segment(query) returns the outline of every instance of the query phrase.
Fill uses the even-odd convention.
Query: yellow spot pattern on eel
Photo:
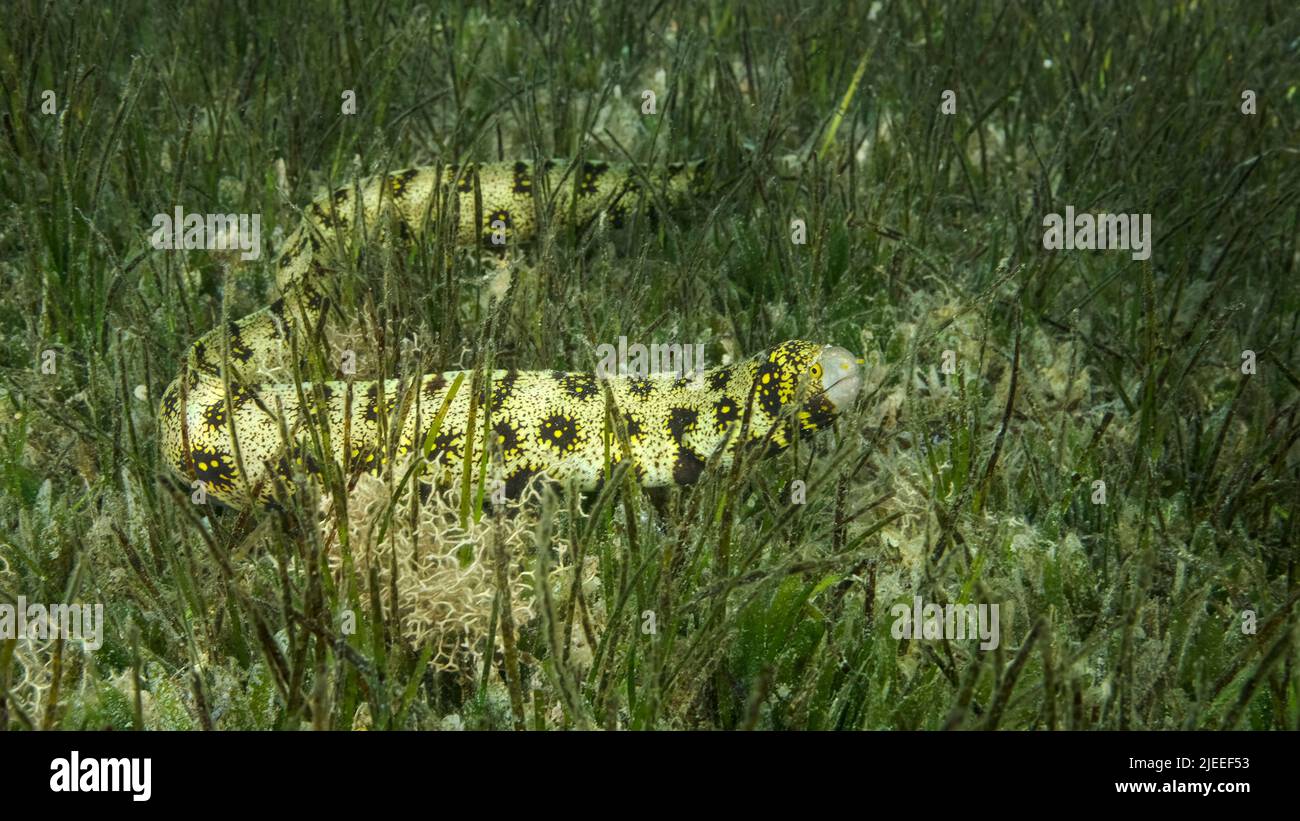
[[[309,204],[303,223],[286,239],[275,261],[281,297],[264,309],[208,333],[193,344],[182,373],[164,392],[159,411],[164,463],[189,481],[200,480],[209,494],[234,507],[270,502],[291,485],[297,471],[316,478],[322,469],[309,445],[310,422],[329,444],[328,456],[348,472],[377,470],[417,449],[424,449],[434,477],[446,481],[458,475],[468,446],[476,462],[485,440],[503,466],[507,493],[513,495],[535,474],[594,490],[613,466],[630,457],[637,480],[649,487],[694,483],[716,452],[724,466],[733,458],[743,426],[746,440],[788,446],[791,426],[805,433],[826,427],[858,393],[861,378],[855,358],[844,349],[798,341],[785,342],[749,360],[681,379],[674,374],[601,378],[589,373],[497,370],[473,386],[468,371],[431,440],[429,430],[460,372],[425,374],[415,384],[396,381],[303,383],[254,383],[244,377],[285,359],[295,333],[315,326],[330,300],[332,262],[359,236],[390,243],[410,242],[437,224],[443,208],[453,220],[458,243],[492,245],[494,231],[509,243],[529,241],[537,231],[536,205],[543,182],[555,221],[581,228],[603,216],[619,226],[647,181],[671,208],[681,205],[700,186],[700,164],[675,163],[643,180],[622,167],[591,161],[582,165],[513,163],[411,168],[337,190]],[[469,432],[471,394],[479,394],[473,431]],[[397,437],[383,437],[381,419],[388,429],[401,427]]]

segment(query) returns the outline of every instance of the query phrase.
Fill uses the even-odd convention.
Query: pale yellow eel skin
[[[701,186],[701,165],[678,163],[648,175],[605,163],[517,163],[416,167],[344,187],[317,199],[274,259],[281,298],[259,311],[206,334],[193,345],[181,374],[164,392],[159,410],[161,449],[167,466],[214,498],[234,507],[273,503],[299,481],[320,479],[322,454],[341,467],[343,477],[379,471],[419,450],[428,461],[426,476],[442,482],[461,474],[468,445],[473,465],[486,449],[511,496],[536,474],[595,490],[617,464],[630,458],[635,479],[649,488],[694,483],[712,458],[725,469],[742,443],[779,449],[789,445],[794,431],[809,433],[826,427],[856,398],[862,383],[857,360],[846,349],[801,341],[786,341],[752,358],[683,378],[673,374],[600,378],[591,373],[513,370],[429,373],[414,380],[298,382],[257,380],[264,367],[303,357],[332,302],[332,275],[339,254],[353,252],[363,235],[371,242],[402,243],[448,224],[458,243],[522,242],[536,235],[542,186],[554,223],[581,228],[601,218],[619,225],[638,200],[671,208],[679,206]]]

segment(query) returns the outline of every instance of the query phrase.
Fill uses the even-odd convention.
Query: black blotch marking
[[[269,307],[272,318],[272,326],[275,338],[280,339],[288,338],[292,332],[285,311],[285,299],[281,297],[272,302]]]
[[[532,181],[529,171],[528,163],[522,162],[516,162],[513,167],[513,177],[512,192],[517,195],[525,196],[530,194],[532,189]]]
[[[209,430],[222,430],[227,426],[226,408],[227,404],[224,397],[203,408],[203,423]],[[236,412],[252,399],[259,385],[248,386],[237,383],[231,383],[230,405]]]
[[[327,385],[322,385],[323,400],[319,399],[314,391],[307,394],[308,406],[304,414],[304,419],[319,428],[329,428],[330,404],[335,392]]]
[[[304,280],[300,285],[302,295],[305,299],[305,303],[310,310],[315,311],[319,311],[324,303],[324,298],[320,291],[308,280]],[[313,268],[313,274],[324,274],[323,269],[316,263]]]
[[[204,408],[203,413],[203,420],[205,425],[212,430],[220,430],[224,428],[226,424],[226,403],[224,397]]]
[[[819,395],[805,403],[804,411],[809,415],[805,418],[801,417],[800,422],[801,429],[807,433],[826,428],[832,425],[836,417],[835,409],[828,399],[823,396]]]
[[[201,340],[194,343],[193,349],[194,360],[197,370],[201,371],[210,375],[218,375],[219,371],[216,365],[209,360],[207,354],[207,347],[205,342]]]
[[[581,401],[587,401],[595,399],[600,392],[593,374],[569,374],[560,379],[562,388],[566,395],[573,397]]]
[[[404,244],[410,244],[414,238],[414,232],[407,220],[400,218],[397,221],[397,232],[399,241]]]
[[[427,460],[448,464],[461,458],[461,449],[457,441],[461,438],[461,432],[453,430],[448,430],[439,433],[434,439],[433,446],[428,455]]]
[[[689,448],[679,447],[677,452],[673,470],[673,480],[680,485],[694,484],[698,480],[704,469],[706,462]]]
[[[227,326],[229,345],[228,345],[230,357],[241,363],[245,363],[252,358],[253,353],[245,344],[242,339],[239,326],[235,321],[230,321]]]
[[[430,400],[440,400],[439,394],[447,386],[447,381],[441,372],[426,377],[422,387],[423,394]]]
[[[644,429],[639,416],[632,412],[626,412],[624,416],[628,438],[630,442],[638,441],[644,434]]]
[[[352,193],[352,188],[341,188],[334,191],[331,196],[332,204],[333,202],[332,214],[336,224],[345,228],[348,226],[350,217],[348,205],[348,201]]]
[[[331,229],[344,225],[341,215],[336,219],[335,214],[328,211],[318,203],[313,203],[310,207],[311,214],[317,223],[327,228]],[[313,246],[314,251],[316,246]]]
[[[511,399],[514,393],[515,384],[518,378],[518,372],[510,369],[503,377],[492,384],[491,405],[492,409],[500,409]]]
[[[575,450],[579,443],[579,434],[576,423],[573,419],[562,414],[551,414],[540,423],[538,430],[538,436],[543,445],[552,449],[561,454],[569,453]]]
[[[674,390],[683,390],[689,387],[691,380],[685,377],[678,377],[672,382],[671,387]]]
[[[666,425],[671,437],[678,445],[682,444],[686,433],[693,432],[697,428],[698,413],[695,409],[675,407],[670,409]]]
[[[754,384],[758,394],[758,402],[761,409],[771,417],[775,417],[779,415],[781,408],[780,389],[782,370],[781,365],[769,359],[758,366],[755,376]]]
[[[516,498],[520,496],[526,487],[529,481],[541,471],[526,467],[522,467],[508,476],[505,481],[505,492],[507,497],[512,498]]]
[[[640,399],[645,399],[652,395],[654,391],[654,382],[647,377],[630,377],[628,380],[628,391],[634,396]]]
[[[292,264],[302,250],[309,235],[305,231],[292,246],[286,248],[282,251],[277,263],[279,268],[285,268]]]
[[[162,402],[162,413],[165,418],[173,418],[176,416],[179,404],[179,389],[174,383],[165,391]]]
[[[277,475],[287,481],[292,479],[295,465],[301,466],[307,475],[316,475],[320,473],[320,467],[310,452],[308,448],[301,444],[296,444],[291,448],[289,453],[281,456],[277,463],[276,468]]]
[[[611,227],[615,229],[624,229],[628,213],[628,207],[621,203],[616,203],[608,209],[609,222]]]
[[[715,430],[721,432],[729,424],[740,419],[740,409],[737,403],[730,397],[724,396],[712,405],[715,419]]]
[[[468,165],[460,176],[456,178],[456,190],[460,193],[471,193],[474,189],[473,181],[475,174],[475,169],[473,165]],[[457,166],[452,164],[451,169],[452,176],[457,174]]]
[[[400,199],[404,197],[410,181],[420,174],[416,169],[411,169],[389,177],[389,181],[391,194],[394,199]]]
[[[516,457],[520,450],[521,439],[515,426],[509,422],[502,420],[496,423],[493,428],[496,444],[500,449],[505,459],[512,459]]]
[[[382,469],[384,460],[375,446],[367,445],[363,447],[357,447],[352,450],[349,466],[350,472],[355,473],[359,470],[378,476]]]
[[[191,452],[195,473],[195,478],[218,490],[233,488],[235,476],[233,461],[228,453],[219,450],[196,447]]]
[[[708,372],[706,377],[708,388],[712,391],[723,391],[728,385],[732,377],[731,369],[723,367],[714,369]]]
[[[598,181],[608,170],[608,164],[601,162],[584,162],[579,182],[578,197],[596,195],[599,189]]]
[[[379,413],[378,408],[379,384],[374,382],[368,389],[366,395],[366,405],[364,413],[364,420],[372,424],[377,423]],[[397,397],[384,395],[384,411],[386,416],[391,413]]]

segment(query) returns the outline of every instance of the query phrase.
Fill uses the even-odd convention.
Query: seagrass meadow
[[[1300,141],[1300,13],[1287,2],[996,2],[320,3],[310,11],[278,3],[13,2],[0,32],[0,727],[11,729],[1300,729],[1296,502],[1300,497]],[[308,367],[283,381],[406,379],[440,371],[593,371],[601,344],[691,344],[714,366],[737,364],[787,339],[839,346],[861,358],[862,391],[827,430],[702,471],[696,484],[648,491],[630,470],[613,470],[595,493],[539,481],[507,499],[494,497],[490,448],[467,449],[448,482],[420,487],[395,449],[372,472],[335,467],[312,435],[285,474],[303,479],[271,505],[228,506],[167,468],[158,408],[198,338],[275,300],[277,254],[319,195],[409,167],[551,160],[561,170],[621,166],[645,184],[625,213],[576,225],[537,192],[537,236],[501,250],[430,229],[404,243],[356,243],[336,259],[333,331],[295,336]],[[225,248],[158,249],[155,218],[183,212],[258,217],[257,259]],[[1045,216],[1150,215],[1145,249],[1045,247]],[[94,638],[5,631],[20,607],[102,606]],[[991,637],[903,631],[911,615],[951,609],[998,614]],[[681,207],[661,208],[660,169],[700,160],[703,183]]]

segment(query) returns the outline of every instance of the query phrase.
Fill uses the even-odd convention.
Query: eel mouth
[[[818,360],[822,367],[822,384],[823,396],[830,401],[839,413],[848,409],[861,391],[863,380],[862,370],[856,357],[847,349],[836,346],[828,346],[822,352]]]

